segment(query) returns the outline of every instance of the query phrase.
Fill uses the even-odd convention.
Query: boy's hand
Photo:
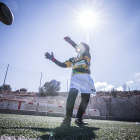
[[[70,44],[75,48],[77,44],[72,40],[71,39],[70,37],[65,37],[64,40]]]
[[[65,37],[64,40],[71,44],[71,38],[69,37]]]
[[[53,53],[52,51],[51,56],[48,52],[46,53],[45,54],[45,58],[49,59],[53,61],[55,60]]]

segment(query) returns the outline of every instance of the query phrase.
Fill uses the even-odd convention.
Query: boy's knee
[[[76,88],[72,88],[71,87],[70,92],[78,93],[78,90]]]
[[[90,96],[90,94],[84,93],[82,93],[81,98],[82,96],[82,100],[86,101],[84,102],[89,102]]]

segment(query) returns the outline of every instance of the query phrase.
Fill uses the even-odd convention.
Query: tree
[[[22,88],[21,87],[20,92],[25,92],[23,93],[27,92],[27,89],[26,88]]]
[[[125,83],[124,82],[123,86],[122,86],[124,91],[126,91],[127,84]]]
[[[3,87],[3,90],[10,90],[11,92],[11,86],[6,84],[5,84],[1,86],[0,85],[0,89],[1,91]]]
[[[60,91],[61,87],[60,86],[60,82],[55,80],[51,80],[53,81],[47,82],[42,86],[40,90],[42,95],[47,95],[56,96],[58,91]]]
[[[117,95],[117,90],[114,88],[112,88],[111,91],[111,95],[114,97],[118,96]]]
[[[130,92],[130,87],[128,85],[128,89]]]

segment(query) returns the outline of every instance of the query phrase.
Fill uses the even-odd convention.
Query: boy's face
[[[83,44],[81,43],[75,47],[77,53],[82,55],[83,53],[84,55],[85,49],[85,48]]]

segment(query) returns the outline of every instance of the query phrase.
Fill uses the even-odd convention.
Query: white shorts
[[[94,84],[94,83],[91,77],[90,78],[90,74],[76,74],[71,76],[71,81],[70,88],[74,88],[81,92],[82,93],[88,93],[89,95],[89,93],[94,95],[95,96],[96,96],[96,92],[95,89],[96,91]]]

